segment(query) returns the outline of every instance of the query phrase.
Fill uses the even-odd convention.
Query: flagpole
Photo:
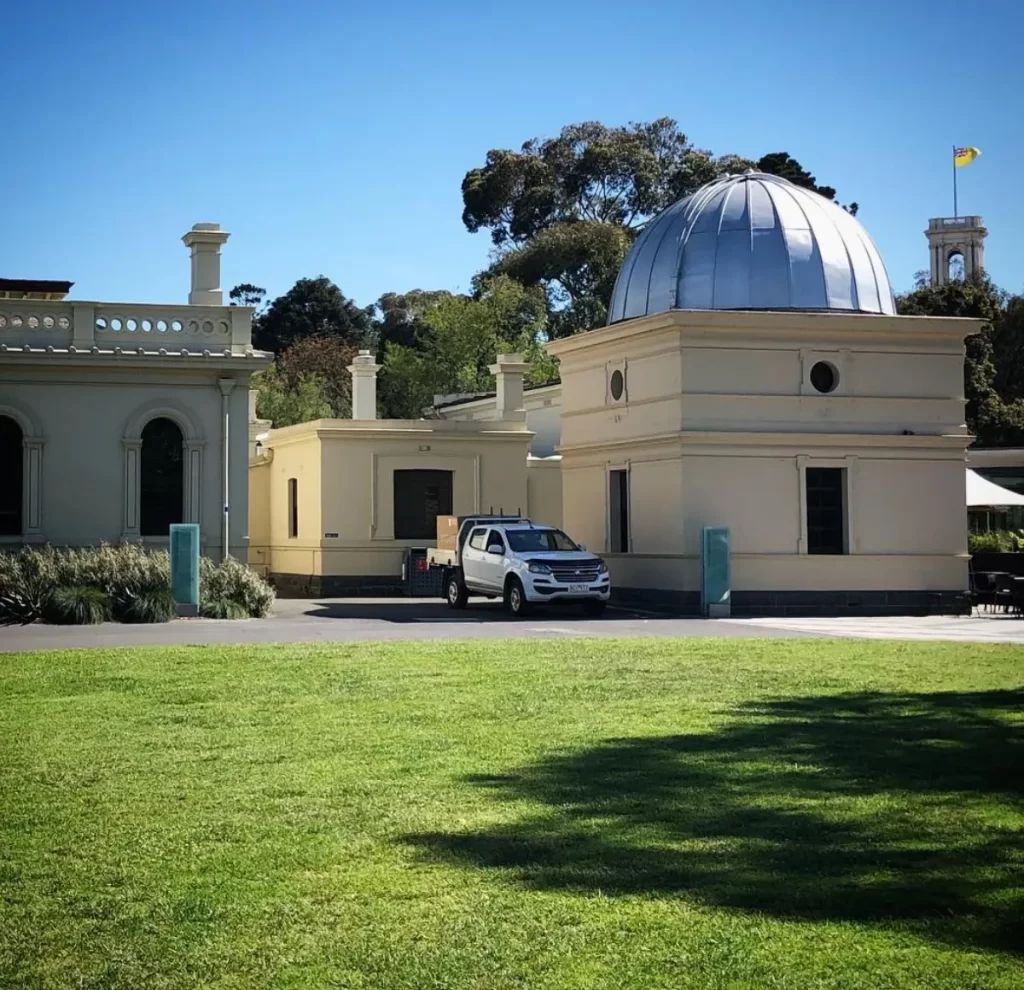
[[[956,152],[956,146],[954,145],[952,149],[953,188],[954,210],[954,218],[958,218],[957,187]]]

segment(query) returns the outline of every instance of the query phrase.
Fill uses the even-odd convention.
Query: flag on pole
[[[981,153],[980,149],[973,147],[958,147],[954,149],[954,167],[963,167],[973,162]]]

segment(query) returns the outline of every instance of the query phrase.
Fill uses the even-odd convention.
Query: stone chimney
[[[497,354],[497,363],[489,367],[490,373],[495,375],[497,392],[496,413],[498,419],[506,421],[525,421],[526,416],[524,402],[524,374],[529,368],[529,364],[524,362],[521,354]]]
[[[223,306],[223,294],[220,283],[220,255],[221,247],[229,237],[229,233],[221,231],[220,225],[212,223],[197,223],[181,238],[191,253],[191,285],[188,299],[189,305]]]
[[[373,420],[377,418],[376,395],[376,376],[380,366],[376,363],[374,354],[369,350],[360,350],[347,370],[352,374],[352,420]]]

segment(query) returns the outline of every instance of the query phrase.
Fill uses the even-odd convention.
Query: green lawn
[[[1012,647],[774,640],[659,640],[111,650],[0,656],[0,988],[138,990],[154,988],[373,988],[377,990],[548,988],[591,990],[822,988],[992,990],[1024,987],[1024,650]]]

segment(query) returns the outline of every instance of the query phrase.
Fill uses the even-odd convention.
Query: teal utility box
[[[706,618],[728,618],[731,613],[731,584],[729,538],[729,530],[725,527],[703,527],[701,547],[701,611]]]
[[[170,584],[179,616],[197,616],[199,609],[199,583],[200,533],[198,524],[171,524],[170,529],[169,551],[170,561]]]

